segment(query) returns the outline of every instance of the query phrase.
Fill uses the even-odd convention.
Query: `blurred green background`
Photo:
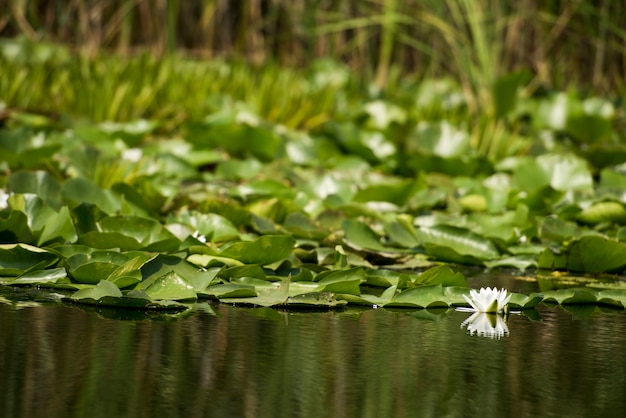
[[[258,0],[126,0],[104,1],[62,0],[1,0],[0,36],[9,37],[20,35],[35,41],[43,40],[66,43],[94,55],[103,49],[126,53],[146,49],[159,55],[181,50],[192,55],[204,57],[243,57],[253,63],[273,62],[290,66],[307,66],[314,58],[331,57],[345,63],[352,69],[383,87],[396,75],[438,76],[450,75],[460,80],[466,89],[479,90],[494,77],[522,68],[531,70],[539,83],[561,89],[572,82],[582,88],[592,88],[598,93],[624,88],[626,64],[626,4],[620,1],[598,0],[539,1],[535,0],[506,1],[500,0]]]

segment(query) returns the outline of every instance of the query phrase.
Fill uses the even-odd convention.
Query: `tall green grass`
[[[526,146],[517,136],[516,122],[508,115],[518,95],[553,89],[577,88],[615,96],[626,89],[626,3],[585,0],[560,1],[450,0],[250,0],[238,2],[226,0],[116,0],[105,2],[23,0],[19,1],[0,0],[0,7],[8,12],[0,18],[0,36],[19,36],[28,41],[9,44],[0,58],[0,99],[12,107],[52,112],[58,109],[97,120],[130,120],[146,117],[174,126],[187,119],[199,119],[233,101],[241,101],[266,120],[295,128],[312,129],[331,119],[351,118],[350,102],[375,98],[399,99],[406,80],[414,85],[434,77],[451,77],[461,86],[467,108],[461,119],[469,126],[473,146],[480,154],[496,160]],[[329,57],[346,65],[355,76],[342,77],[346,70],[311,71]],[[524,69],[529,76],[519,83],[510,73]],[[412,106],[414,89],[405,94],[408,108]],[[45,42],[69,44],[72,52]]]
[[[158,120],[173,127],[187,119],[201,119],[210,113],[237,102],[245,103],[252,112],[269,121],[295,128],[313,129],[327,121],[339,106],[338,98],[345,96],[350,91],[349,78],[339,82],[318,79],[305,72],[269,64],[260,69],[239,61],[189,59],[173,53],[159,58],[146,52],[126,57],[101,53],[94,57],[84,53],[70,53],[62,46],[51,44],[35,44],[28,42],[5,42],[0,48],[0,100],[11,107],[51,113],[58,111],[99,121],[111,120],[124,121],[145,118]],[[316,77],[324,75],[324,71],[315,71]]]
[[[516,2],[501,0],[262,0],[233,1],[227,0],[114,0],[106,2],[85,2],[81,0],[0,0],[0,10],[6,11],[0,19],[0,36],[22,35],[34,40],[47,40],[69,43],[93,55],[102,49],[128,53],[137,49],[147,49],[160,55],[182,50],[204,57],[239,56],[256,63],[275,61],[285,65],[307,65],[312,59],[329,56],[347,63],[355,70],[375,80],[380,88],[384,87],[391,73],[430,75],[451,75],[462,81],[479,103],[483,101],[484,87],[497,74],[525,67],[533,70],[537,77],[535,83],[562,88],[572,82],[602,92],[623,88],[626,68],[626,3],[618,1],[572,0],[520,0]]]

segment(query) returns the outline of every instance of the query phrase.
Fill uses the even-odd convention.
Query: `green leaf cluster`
[[[494,83],[495,113],[477,118],[469,112],[461,89],[450,80],[428,80],[385,95],[361,92],[357,101],[349,82],[333,87],[339,105],[329,113],[310,112],[308,120],[292,124],[231,98],[204,98],[214,104],[181,118],[119,120],[98,123],[7,109],[0,135],[0,282],[12,285],[35,285],[75,291],[70,300],[154,308],[204,297],[235,303],[269,306],[340,306],[348,304],[406,307],[448,306],[463,303],[464,278],[447,265],[620,274],[626,269],[626,183],[624,141],[618,105],[606,100],[569,93],[537,92],[521,96],[522,78],[503,78]],[[539,296],[512,298],[520,308],[535,304]],[[292,85],[312,92],[315,76]],[[197,67],[181,67],[180,72],[197,71]]]

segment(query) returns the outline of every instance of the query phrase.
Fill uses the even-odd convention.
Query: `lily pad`
[[[79,290],[70,296],[73,299],[87,299],[98,300],[106,296],[117,298],[121,297],[122,293],[118,287],[113,283],[105,280],[101,280],[95,287]]]
[[[421,286],[430,286],[439,284],[443,286],[466,286],[466,280],[463,274],[458,272],[454,272],[448,265],[441,265],[440,266],[432,267],[421,274],[415,279],[414,283]]]
[[[489,240],[466,229],[448,225],[437,225],[430,227],[422,227],[416,231],[420,240],[425,246],[428,254],[436,255],[443,255],[453,260],[448,261],[485,260],[499,258],[500,254],[494,244]],[[455,259],[456,254],[468,258]]]
[[[422,308],[439,306],[444,307],[449,307],[449,299],[444,295],[442,286],[439,283],[438,285],[417,287],[405,290],[394,296],[388,303],[384,304],[384,307]]]
[[[59,260],[57,255],[46,250],[26,244],[0,244],[0,276],[17,276],[36,267],[40,269],[44,269]]]
[[[288,258],[292,251],[295,245],[295,239],[290,236],[282,235],[266,235],[258,238],[252,241],[243,241],[225,244],[216,255],[221,257],[234,259],[246,264],[254,264],[267,265]]]
[[[196,290],[183,278],[173,271],[168,273],[155,279],[148,285],[139,286],[140,289],[144,289],[146,294],[153,300],[193,300],[197,298]]]
[[[223,284],[212,285],[199,292],[199,295],[207,297],[226,298],[247,298],[256,297],[257,294],[254,286],[240,284],[229,283]]]
[[[54,283],[69,282],[65,268],[59,268],[45,269],[26,272],[21,275],[15,280],[10,283],[12,284],[34,284],[39,285],[49,283]]]
[[[539,257],[539,268],[548,269],[563,269],[578,272],[588,272],[595,273],[620,271],[626,268],[626,243],[621,242],[598,235],[587,235],[573,240],[564,248],[557,252],[547,249]]]
[[[221,269],[219,268],[211,268],[207,269],[201,268],[179,257],[171,255],[159,254],[151,259],[141,266],[142,281],[146,284],[150,284],[158,278],[172,271],[184,279],[197,291],[201,291],[211,284],[217,281],[217,276]]]
[[[128,261],[128,257],[118,252],[112,251],[95,251],[89,254],[76,254],[66,260],[68,275],[73,278],[76,282],[86,284],[96,284],[103,280],[105,280],[112,274],[122,265]]]

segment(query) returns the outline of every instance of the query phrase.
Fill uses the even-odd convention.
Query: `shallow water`
[[[460,325],[470,314],[453,311],[389,311],[384,309],[348,310],[340,312],[289,312],[205,304],[181,318],[132,321],[103,318],[114,311],[89,312],[63,305],[30,306],[26,303],[0,304],[0,417],[439,417],[503,417],[612,416],[626,409],[626,313],[596,313],[588,318],[584,310],[571,313],[559,308],[539,308],[540,320],[532,320],[523,314],[508,317],[509,334],[498,340],[469,335]]]

